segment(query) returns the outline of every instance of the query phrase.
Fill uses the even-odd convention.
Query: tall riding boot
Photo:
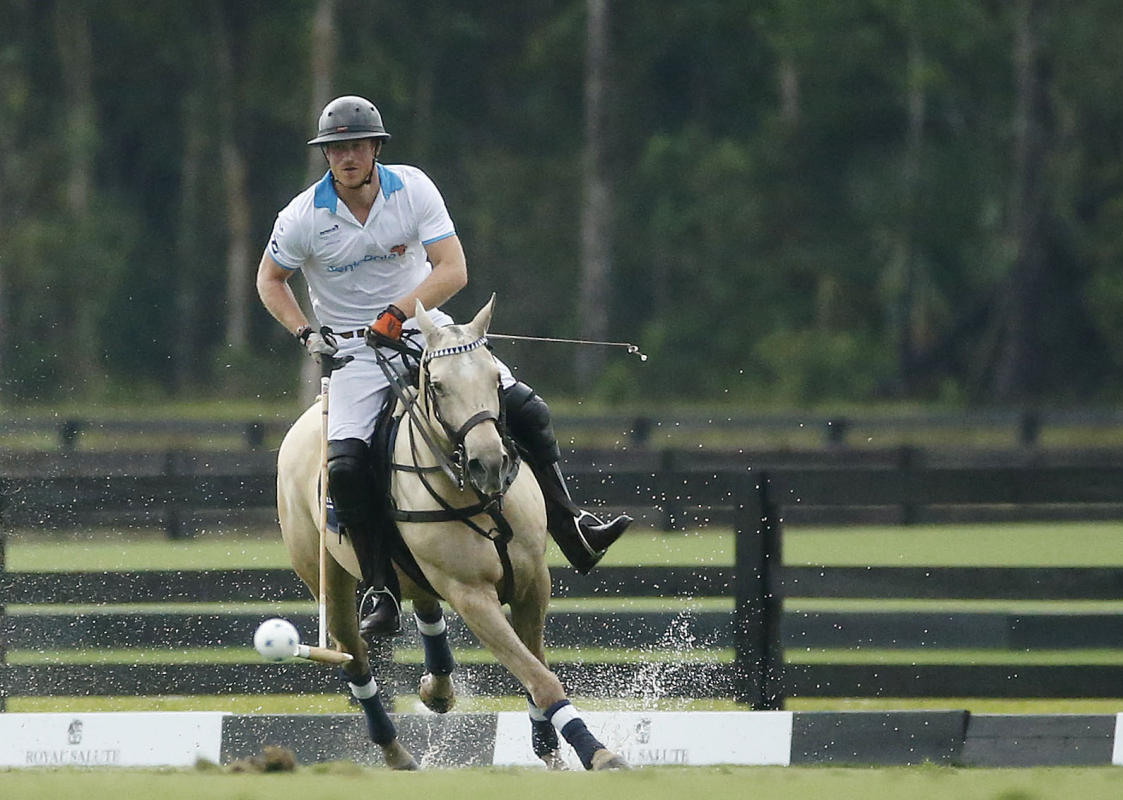
[[[557,462],[539,466],[532,457],[528,455],[527,460],[537,478],[545,499],[548,531],[572,566],[582,574],[587,574],[599,561],[608,549],[624,532],[633,520],[626,514],[620,515],[606,523],[589,511],[579,508],[572,500]]]
[[[366,442],[358,439],[330,440],[328,452],[328,471],[330,492],[342,532],[348,536],[354,549],[367,590],[360,605],[360,630],[365,637],[393,635],[401,631],[400,588],[382,534],[375,505],[376,492],[370,469],[369,454]]]
[[[525,383],[519,382],[505,391],[506,412],[508,428],[539,482],[545,501],[548,531],[570,563],[583,575],[589,572],[633,520],[626,515],[621,515],[606,523],[591,513],[578,507],[571,498],[559,466],[560,452],[552,426],[550,411],[546,403]]]

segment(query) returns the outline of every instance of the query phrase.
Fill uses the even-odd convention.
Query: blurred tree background
[[[1123,20],[1110,0],[691,0],[496,0],[490,3],[263,0],[134,3],[130,0],[0,0],[0,399],[9,404],[90,399],[276,395],[295,391],[304,354],[260,306],[252,287],[255,269],[276,212],[325,168],[307,146],[320,105],[338,94],[362,94],[377,103],[393,136],[383,161],[419,165],[440,185],[468,253],[471,285],[446,307],[464,319],[494,291],[500,295],[494,328],[505,333],[624,340],[640,344],[650,361],[553,345],[496,345],[543,392],[621,403],[725,401],[773,406],[890,399],[963,405],[1111,403],[1123,396]]]

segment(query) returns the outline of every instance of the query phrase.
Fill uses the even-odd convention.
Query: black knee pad
[[[337,515],[345,527],[367,531],[374,524],[374,485],[368,446],[363,440],[350,438],[328,441],[328,474],[329,490]]]
[[[552,425],[551,413],[547,403],[526,384],[522,382],[518,382],[504,391],[508,430],[518,443],[527,450],[530,456],[544,464],[554,464],[562,458]]]

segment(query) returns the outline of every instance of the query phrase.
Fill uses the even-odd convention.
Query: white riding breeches
[[[339,352],[336,357],[353,356],[353,360],[332,373],[330,380],[328,418],[328,440],[338,440],[351,438],[369,441],[379,412],[386,400],[389,384],[377,362],[375,351],[367,346],[362,336],[349,339],[338,339]],[[516,382],[509,368],[497,358],[502,388],[508,388]],[[388,356],[393,351],[384,351]]]

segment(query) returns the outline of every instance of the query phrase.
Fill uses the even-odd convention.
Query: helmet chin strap
[[[381,149],[380,146],[372,159],[371,169],[361,184],[363,186],[371,184],[376,167],[378,155]],[[321,144],[321,150],[322,154],[329,165],[330,172],[330,161],[327,157],[326,147]],[[332,181],[336,184],[342,185],[340,181],[336,178],[332,170]]]
[[[376,160],[372,160],[371,168],[364,180],[360,184],[364,186],[371,184],[376,167]],[[341,185],[341,184],[332,171],[332,179],[333,183]]]

